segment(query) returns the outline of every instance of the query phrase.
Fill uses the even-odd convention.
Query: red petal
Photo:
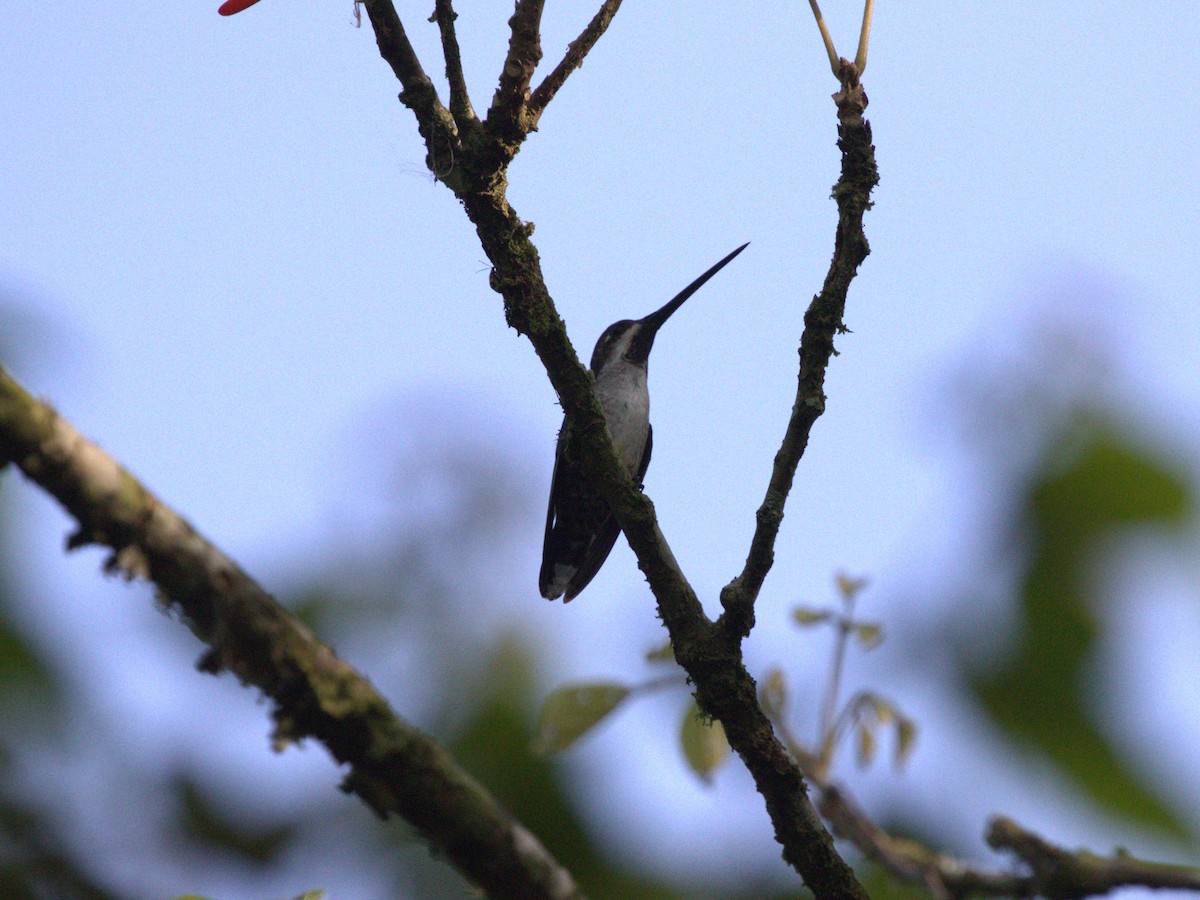
[[[218,9],[219,14],[223,16],[227,16],[235,14],[255,4],[259,0],[227,0]]]

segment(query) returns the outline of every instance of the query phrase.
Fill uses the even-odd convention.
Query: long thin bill
[[[660,309],[643,318],[641,321],[655,329],[659,327],[689,298],[710,279],[748,246],[749,241],[733,251],[702,274]]]

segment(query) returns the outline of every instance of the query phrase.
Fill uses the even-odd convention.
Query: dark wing
[[[647,436],[643,454],[636,476],[635,482],[640,490],[642,489],[645,475],[650,461],[652,449],[652,425],[648,424],[647,429]]]
[[[608,511],[582,563],[567,585],[563,602],[568,602],[584,590],[597,573],[610,554],[620,533],[620,527],[611,511]],[[652,448],[652,427],[648,427],[646,444],[636,475],[636,483],[640,489],[649,464]]]
[[[620,527],[610,511],[587,548],[587,552],[578,568],[568,582],[563,597],[564,603],[569,601],[582,592],[598,572],[610,553],[620,533]]]
[[[548,599],[556,599],[557,594],[549,593],[553,581],[555,559],[553,533],[559,489],[560,466],[563,464],[564,448],[566,437],[566,424],[565,420],[559,432],[556,447],[555,464],[552,476],[543,542],[543,558],[539,575],[539,589],[542,596]]]

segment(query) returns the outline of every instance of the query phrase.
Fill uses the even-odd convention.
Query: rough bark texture
[[[572,879],[537,840],[431,738],[396,715],[370,683],[320,641],[233,562],[46,404],[34,399],[0,367],[0,467],[10,462],[57,499],[79,524],[68,546],[101,545],[112,551],[105,568],[112,572],[153,581],[163,603],[179,611],[199,638],[210,645],[199,666],[209,672],[229,671],[273,700],[274,737],[277,748],[310,737],[322,741],[337,761],[350,767],[342,786],[360,797],[380,815],[399,814],[415,826],[429,843],[492,897],[562,899],[580,897]]]

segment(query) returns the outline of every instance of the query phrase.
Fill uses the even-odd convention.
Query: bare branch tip
[[[470,99],[465,80],[455,26],[457,14],[453,9],[451,0],[436,0],[434,10],[429,21],[437,24],[440,32],[447,79],[450,92],[450,108],[453,118],[460,129],[468,128],[477,121]]]
[[[567,50],[563,58],[533,92],[530,102],[530,111],[535,120],[543,111],[574,70],[582,67],[583,60],[604,33],[620,7],[622,0],[604,0],[599,9],[580,34],[568,44]]]
[[[817,0],[808,0],[828,55],[832,71],[835,77],[839,77],[840,60],[818,4]]]
[[[867,64],[868,47],[873,13],[873,0],[865,0],[862,24],[861,26],[858,46],[854,63],[858,76],[861,77]]]

